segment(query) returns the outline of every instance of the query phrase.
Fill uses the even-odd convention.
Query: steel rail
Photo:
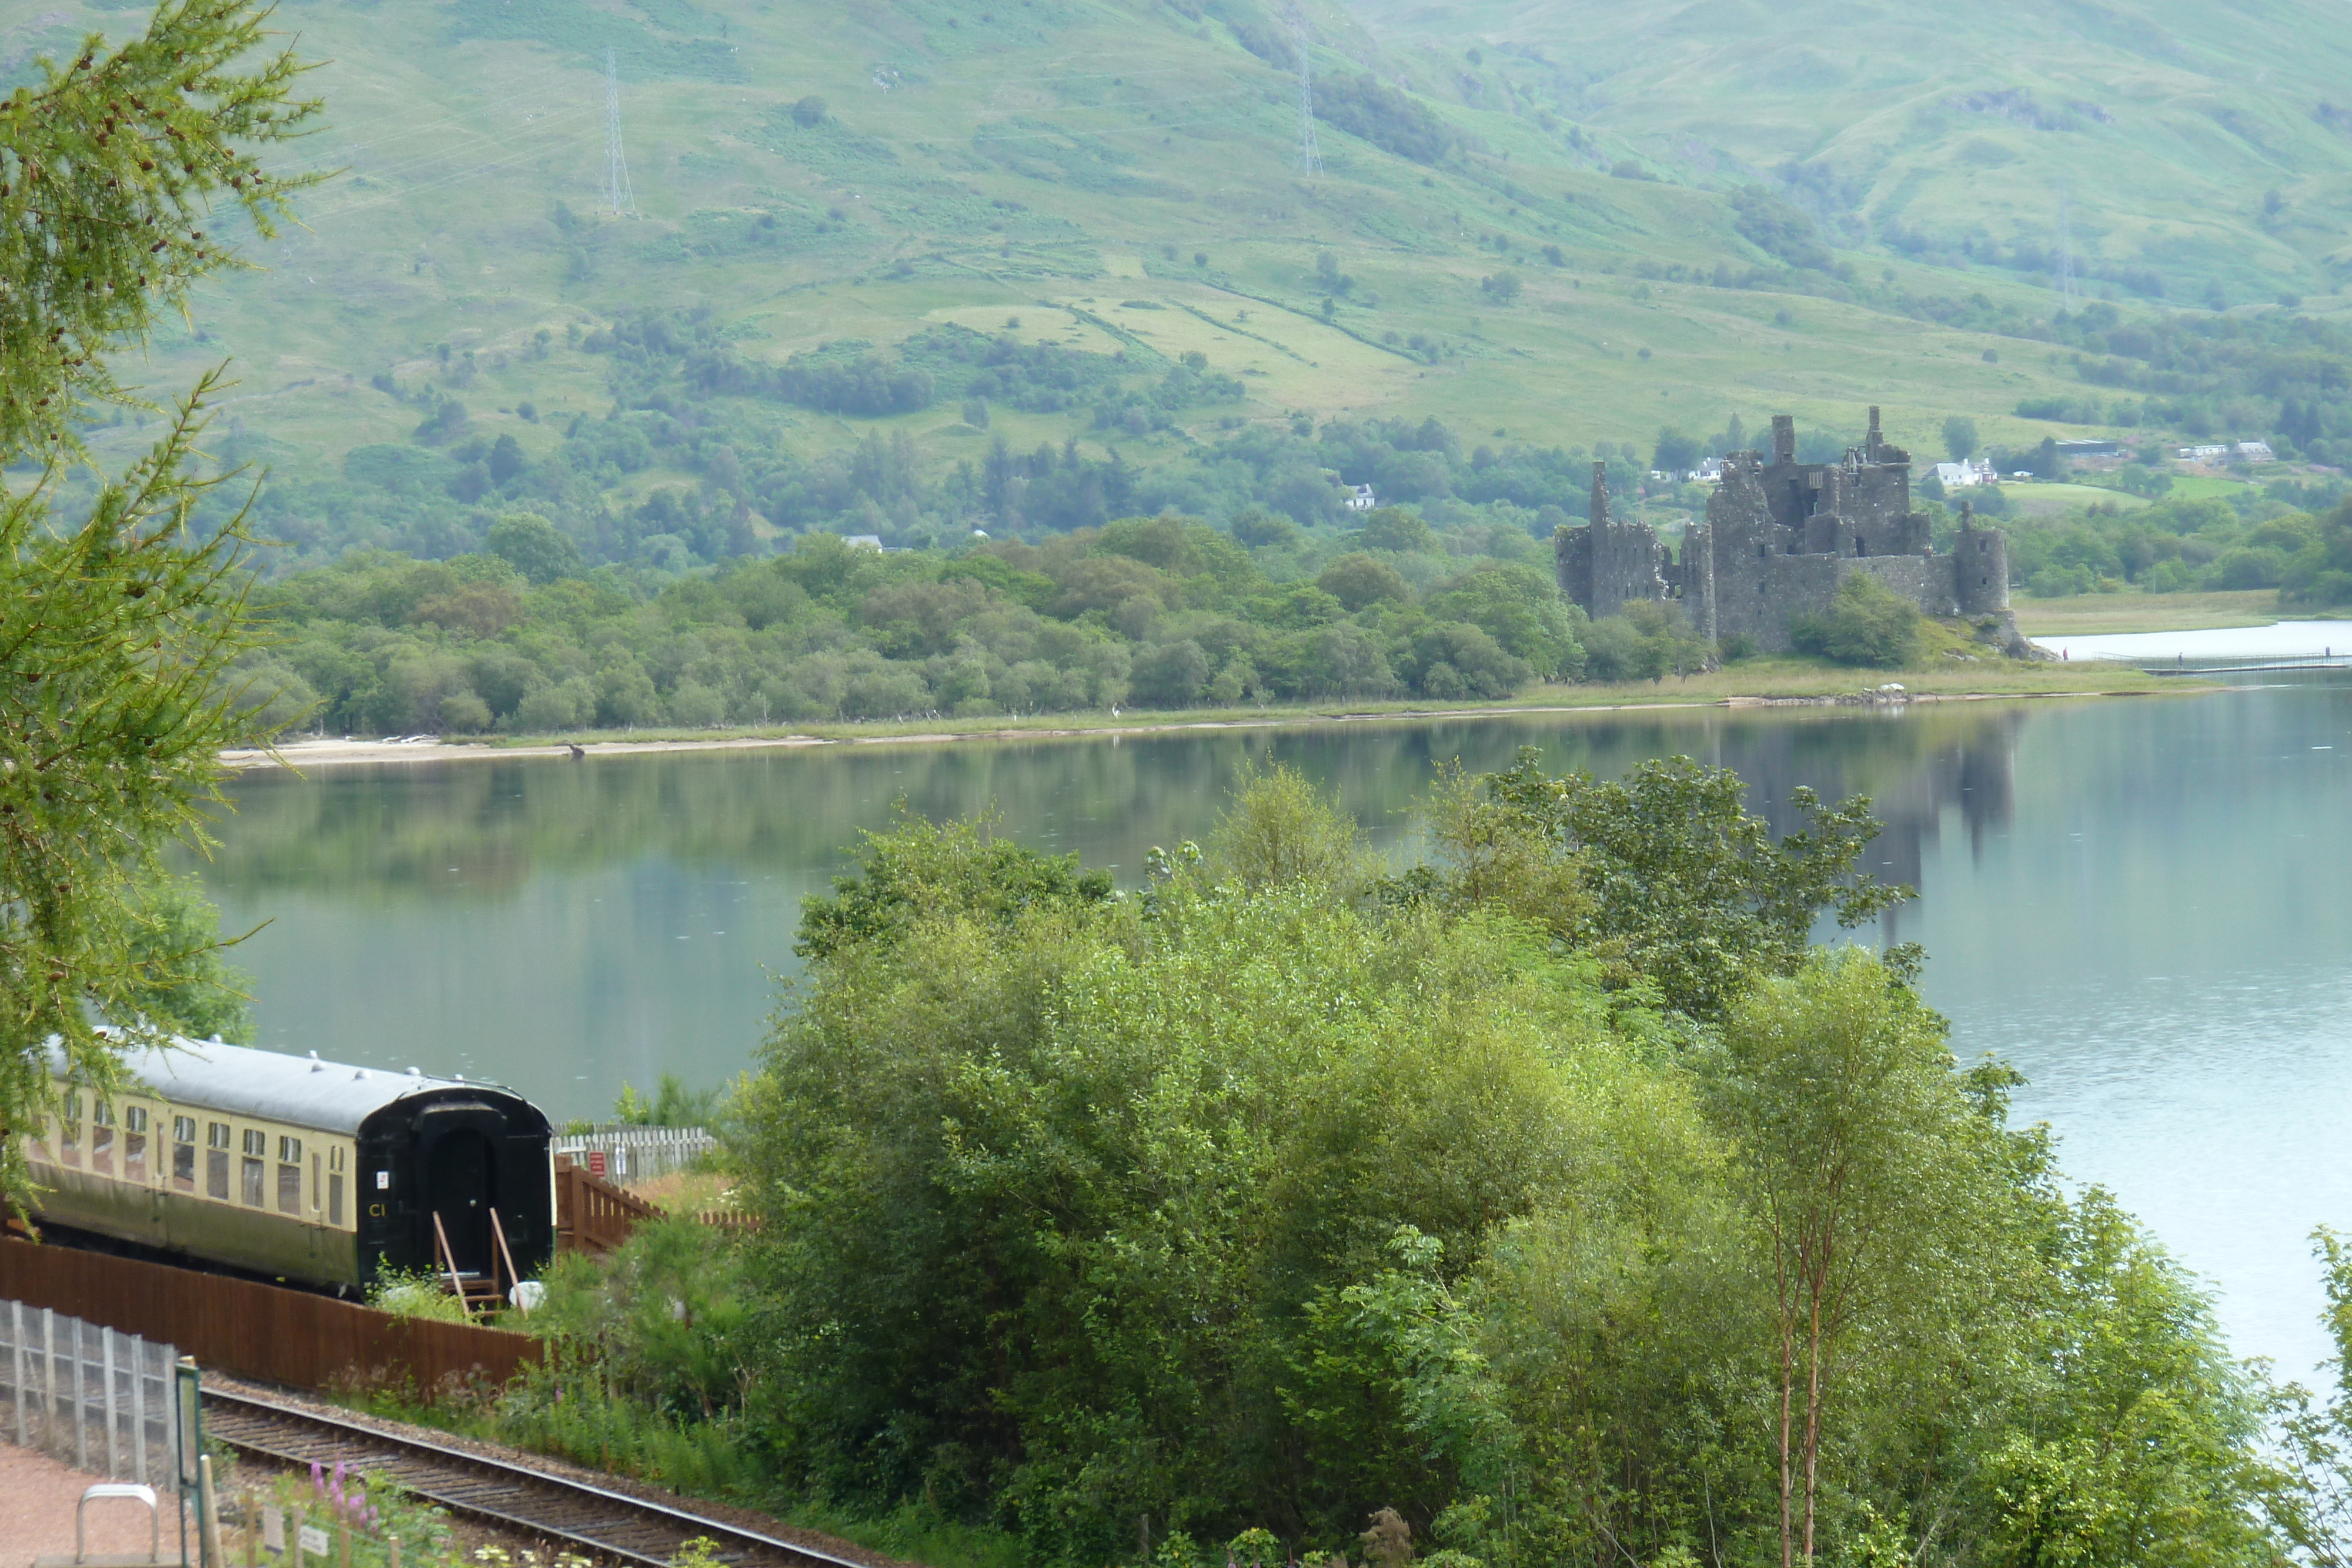
[[[707,1536],[718,1545],[720,1561],[746,1564],[789,1563],[800,1568],[870,1568],[867,1564],[692,1512],[540,1469],[413,1437],[390,1434],[359,1422],[210,1387],[204,1389],[207,1434],[235,1448],[294,1465],[341,1463],[360,1474],[384,1474],[415,1494],[460,1514],[531,1536],[564,1543],[594,1558],[640,1568],[666,1568],[690,1539]]]

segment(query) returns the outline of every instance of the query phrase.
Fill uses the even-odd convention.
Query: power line
[[[1293,3],[1288,14],[1299,83],[1299,169],[1309,179],[1322,172],[1322,166],[1317,144],[1311,86],[1312,73],[1308,54],[1307,27],[1302,11]]]
[[[2058,213],[2059,276],[2058,286],[2063,307],[2070,308],[2079,304],[2080,296],[2072,262],[2067,190],[2063,185],[2059,193]]]
[[[609,46],[606,52],[607,94],[606,128],[606,153],[610,210],[614,216],[636,213],[623,147],[616,51]]]

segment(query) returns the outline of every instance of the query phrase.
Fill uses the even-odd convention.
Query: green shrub
[[[447,1290],[445,1278],[429,1271],[381,1270],[367,1292],[368,1306],[398,1317],[456,1322],[469,1321],[464,1303]]]
[[[1828,612],[1820,614],[1796,613],[1790,619],[1791,637],[1797,648],[1844,664],[1893,669],[1907,664],[1917,653],[1923,617],[1916,605],[1895,594],[1866,573],[1855,572],[1842,584]]]

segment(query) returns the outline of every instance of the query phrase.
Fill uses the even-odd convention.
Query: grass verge
[[[2284,618],[2275,590],[2154,594],[2133,591],[2019,600],[2014,608],[2020,627],[2029,637],[2185,631],[2267,625]]]
[[[1062,713],[1032,716],[891,720],[692,730],[650,729],[487,737],[478,743],[488,749],[541,748],[575,739],[584,743],[686,744],[791,738],[838,742],[1048,737],[1093,733],[1141,733],[1190,727],[1297,725],[1721,703],[1738,697],[1835,699],[1899,682],[1913,697],[2049,696],[2183,689],[2179,682],[2155,679],[2128,667],[2042,664],[2000,660],[1929,669],[1859,670],[1787,654],[1752,658],[1714,672],[1648,682],[1538,685],[1511,699],[1487,703],[1330,702],[1242,707]]]

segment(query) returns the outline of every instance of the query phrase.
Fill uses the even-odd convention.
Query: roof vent
[[[418,1068],[413,1065],[406,1070],[408,1076],[420,1078],[421,1074]]]
[[[368,1076],[366,1070],[362,1069],[355,1069],[353,1075],[353,1081],[364,1081]]]
[[[463,1073],[453,1073],[452,1077],[454,1082],[464,1082],[465,1079]]]
[[[310,1069],[312,1072],[323,1071],[323,1064],[320,1061],[317,1051],[313,1050],[308,1053],[308,1058],[312,1064]]]

